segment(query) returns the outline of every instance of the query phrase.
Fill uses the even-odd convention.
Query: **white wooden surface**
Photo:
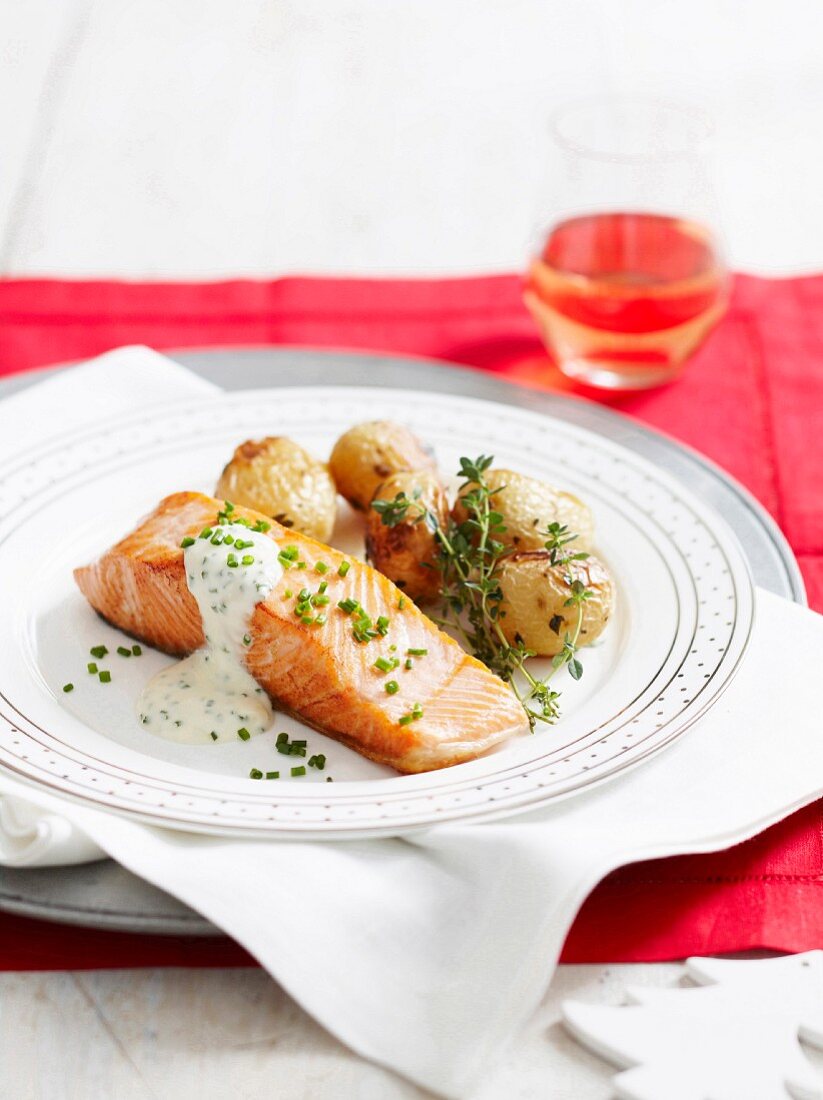
[[[643,91],[688,98],[711,108],[718,122],[718,182],[732,262],[739,267],[781,272],[819,267],[823,253],[823,73],[823,4],[809,0],[691,0],[686,4],[654,0],[336,0],[1,0],[0,22],[0,272],[206,276],[291,271],[448,272],[519,268],[546,198],[547,119],[557,105],[581,94]]]
[[[718,188],[731,260],[736,267],[778,273],[823,267],[823,65],[820,60],[823,8],[817,0],[692,0],[687,4],[640,0],[248,0],[0,0],[0,274],[202,278],[291,272],[450,273],[519,268],[546,203],[547,118],[560,103],[582,94],[635,90],[689,98],[714,110],[718,125]],[[0,975],[0,1099],[75,1100],[154,1097],[403,1100],[424,1094],[342,1049],[259,971],[156,971]],[[663,985],[677,980],[679,967],[561,967],[536,1019],[475,1100],[551,1097],[597,1100],[611,1096],[608,1068],[572,1043],[558,1026],[558,1004],[566,996],[616,1003],[625,983]]]
[[[7,974],[0,976],[0,1095],[5,1100],[189,1100],[259,1100],[420,1100],[429,1095],[390,1073],[357,1058],[324,1032],[259,970],[112,971],[48,974]],[[568,997],[605,1004],[623,1004],[625,986],[669,987],[682,983],[682,967],[678,964],[561,967],[543,1004],[525,1032],[471,1100],[608,1100],[612,1095],[607,1066],[569,1038],[559,1023],[561,1002]],[[805,1048],[811,1063],[823,1074],[823,1052]]]

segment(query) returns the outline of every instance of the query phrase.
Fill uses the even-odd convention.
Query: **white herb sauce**
[[[249,625],[256,604],[265,599],[284,571],[278,559],[279,548],[271,538],[239,524],[225,524],[211,529],[235,542],[214,545],[210,539],[197,538],[183,553],[188,587],[199,606],[206,642],[204,647],[153,677],[142,693],[138,707],[139,718],[147,731],[174,741],[193,744],[237,741],[240,728],[253,736],[270,727],[273,708],[264,690],[258,685],[245,666],[244,651],[250,642]],[[234,545],[240,539],[241,550]]]

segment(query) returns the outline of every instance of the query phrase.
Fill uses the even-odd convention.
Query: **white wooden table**
[[[519,269],[546,204],[547,119],[559,103],[582,94],[632,90],[684,97],[712,108],[718,123],[718,190],[732,265],[774,274],[823,268],[823,66],[820,62],[823,8],[817,0],[693,0],[686,6],[650,0],[414,0],[59,0],[1,0],[0,5],[0,274],[201,278],[305,272],[437,274]],[[424,1094],[349,1052],[311,1021],[264,973],[244,970],[160,970],[152,971],[0,975],[0,1098],[11,1100],[157,1097],[399,1100]],[[552,1096],[589,1100],[611,1096],[608,1069],[571,1042],[558,1026],[558,1004],[565,996],[619,1002],[624,983],[665,985],[679,980],[677,964],[653,966],[562,967],[532,1024],[474,1100]]]

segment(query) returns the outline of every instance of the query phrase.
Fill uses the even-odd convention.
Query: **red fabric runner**
[[[281,344],[369,349],[435,357],[489,370],[518,383],[544,389],[572,389],[548,362],[522,303],[516,276],[441,281],[286,279],[269,282],[238,281],[201,285],[47,281],[0,281],[0,374],[91,356],[125,343],[144,343],[159,349],[205,346]],[[823,607],[823,276],[777,281],[738,276],[728,316],[677,383],[662,389],[609,401],[624,412],[697,448],[745,484],[778,520],[799,558],[813,608]],[[761,947],[792,951],[823,947],[823,803],[805,809],[747,843],[717,855],[684,857],[632,865],[609,876],[586,901],[568,937],[563,956],[566,962],[651,960]],[[250,958],[232,942],[96,932],[0,915],[0,969],[56,969],[161,965],[246,965]]]

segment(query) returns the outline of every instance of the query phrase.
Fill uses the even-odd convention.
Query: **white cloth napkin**
[[[302,1006],[354,1050],[445,1096],[467,1098],[490,1063],[536,1007],[549,982],[567,931],[584,896],[610,870],[632,860],[723,848],[757,832],[823,793],[823,744],[817,682],[823,647],[823,618],[759,590],[757,626],[741,671],[709,714],[665,752],[608,784],[555,806],[501,822],[469,826],[444,826],[404,838],[327,844],[223,839],[158,829],[62,799],[0,774],[0,794],[34,803],[46,815],[66,816],[78,831],[132,871],[191,905],[245,946]],[[129,371],[130,402],[151,391],[142,366]],[[777,643],[792,649],[791,672],[774,661]],[[82,390],[85,374],[100,367],[76,369],[74,383]],[[72,376],[59,381],[67,398]]]
[[[50,813],[24,797],[0,793],[0,865],[21,868],[47,867],[88,862],[102,858],[106,855],[91,839],[78,829],[61,813]],[[4,788],[0,774],[0,792]]]

